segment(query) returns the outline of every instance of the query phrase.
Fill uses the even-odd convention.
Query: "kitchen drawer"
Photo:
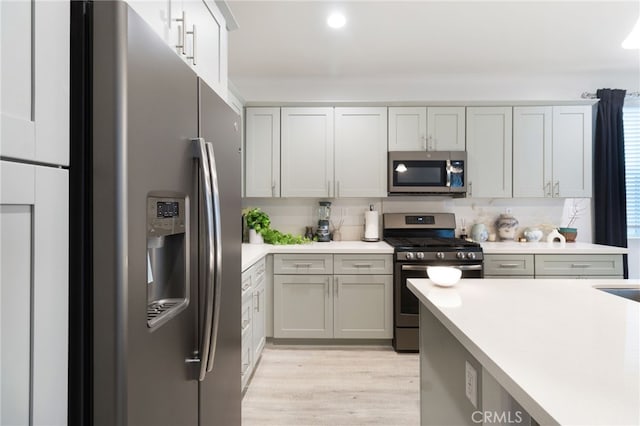
[[[545,276],[572,276],[576,277],[589,276],[623,276],[622,255],[535,255],[535,273],[536,277]]]
[[[393,255],[377,254],[378,255],[367,254],[341,254],[339,255],[334,255],[334,274],[393,274]]]
[[[242,296],[241,319],[241,328],[243,337],[247,333],[251,331],[252,327],[253,300],[253,292],[247,292]]]
[[[484,259],[484,276],[534,276],[534,255],[530,254],[517,254],[509,255],[485,254]]]
[[[333,274],[333,254],[274,254],[274,274]]]
[[[249,379],[251,375],[253,367],[253,360],[252,337],[250,333],[242,336],[242,340],[241,347],[241,386],[243,390],[246,388]]]

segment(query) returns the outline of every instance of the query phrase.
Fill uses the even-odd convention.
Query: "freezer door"
[[[95,424],[164,425],[198,425],[198,363],[188,361],[197,358],[198,290],[198,221],[197,168],[192,153],[191,138],[197,136],[198,79],[188,66],[123,2],[94,2],[93,150],[94,308],[94,375],[93,416]],[[187,307],[156,327],[149,327],[147,312],[149,294],[158,299],[177,295],[147,288],[160,280],[151,270],[162,271],[162,275],[189,290]],[[148,239],[150,218],[155,215],[159,229],[168,223],[180,224],[173,215],[180,215],[188,224],[182,242],[167,241],[179,233]],[[171,258],[171,253],[177,253],[164,270],[153,263]],[[156,253],[167,248],[167,256]]]
[[[213,360],[212,369],[200,384],[200,425],[239,425],[241,416],[241,387],[240,383],[241,337],[240,321],[241,311],[241,208],[241,190],[240,117],[209,87],[199,79],[199,137],[211,145],[215,162],[211,162],[217,176],[220,205],[220,218],[221,270],[220,288],[215,293],[220,298],[215,301],[217,320],[213,322],[212,342],[216,351],[210,354]]]

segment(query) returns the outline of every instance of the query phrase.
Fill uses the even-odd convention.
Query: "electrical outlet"
[[[475,368],[467,361],[465,361],[465,392],[466,396],[475,408],[477,408],[477,372]]]

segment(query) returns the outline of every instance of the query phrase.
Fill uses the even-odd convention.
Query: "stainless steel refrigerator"
[[[105,425],[240,425],[241,390],[240,385],[240,277],[241,273],[240,168],[240,117],[181,60],[126,3],[119,1],[72,2],[72,128],[71,227],[72,260],[70,332],[69,423]]]

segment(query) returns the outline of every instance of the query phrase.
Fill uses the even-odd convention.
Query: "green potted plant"
[[[249,231],[249,242],[255,244],[259,244],[264,242],[262,234],[270,228],[270,219],[267,214],[258,208],[253,208],[245,211],[244,215]]]

